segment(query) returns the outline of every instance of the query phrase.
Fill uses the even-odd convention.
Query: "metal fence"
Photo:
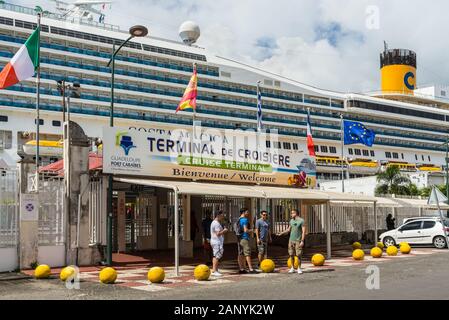
[[[91,179],[89,187],[89,198],[88,202],[89,208],[89,240],[91,245],[98,244],[102,244],[105,238],[105,228],[103,227],[105,224],[105,217],[104,212],[106,212],[105,203],[104,199],[105,195],[103,180],[101,179]]]
[[[288,228],[290,219],[291,209],[297,209],[297,201],[290,199],[272,199],[272,233],[279,233],[284,231]]]
[[[38,233],[38,241],[39,245],[51,246],[56,245],[64,245],[65,241],[65,222],[63,205],[64,203],[64,179],[60,177],[51,176],[44,174],[39,174],[39,210]]]
[[[11,247],[17,246],[18,240],[18,178],[16,170],[2,170],[0,172],[0,248]]]

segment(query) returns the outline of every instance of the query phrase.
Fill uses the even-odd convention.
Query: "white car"
[[[406,219],[403,225],[393,230],[380,234],[379,239],[385,246],[396,245],[402,242],[406,242],[410,244],[418,245],[431,244],[438,249],[442,249],[446,247],[448,242],[445,237],[445,233],[443,229],[443,225],[440,218],[416,218]],[[446,232],[449,232],[449,224],[447,220],[444,221]]]

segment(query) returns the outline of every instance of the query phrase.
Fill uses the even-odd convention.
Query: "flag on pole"
[[[311,127],[310,118],[310,112],[308,109],[307,118],[307,147],[309,152],[309,156],[315,157],[316,156],[315,152],[315,148],[313,140]]]
[[[365,127],[362,123],[351,121],[345,120],[343,125],[344,129],[344,145],[359,144],[363,144],[371,148],[374,143],[376,133],[374,131]]]
[[[191,77],[187,87],[179,104],[176,110],[176,114],[179,110],[184,110],[190,108],[194,110],[196,109],[197,87],[197,83],[198,79],[197,74],[197,70],[195,66],[193,70],[193,74]]]
[[[257,87],[257,131],[261,131],[262,129],[262,100],[260,88],[258,82]]]
[[[0,89],[4,89],[34,76],[39,64],[39,27],[31,35],[9,62],[3,69],[0,74]]]

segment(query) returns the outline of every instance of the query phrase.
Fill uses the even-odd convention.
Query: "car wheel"
[[[383,243],[385,247],[394,246],[396,246],[396,241],[391,237],[388,236],[383,239]]]
[[[440,249],[444,249],[446,246],[446,241],[443,236],[436,236],[433,240],[433,244],[436,248]]]

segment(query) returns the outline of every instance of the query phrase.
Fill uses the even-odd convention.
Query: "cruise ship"
[[[227,129],[257,129],[257,84],[259,80],[263,102],[263,123],[265,129],[277,129],[280,135],[279,142],[269,147],[294,152],[306,145],[307,112],[309,108],[317,158],[317,181],[339,179],[342,165],[348,168],[348,177],[360,177],[374,174],[386,166],[397,165],[404,171],[441,171],[445,165],[445,144],[449,131],[449,101],[444,98],[449,92],[445,87],[416,88],[416,54],[409,50],[387,49],[381,55],[382,91],[368,94],[342,93],[317,88],[227,58],[215,55],[189,41],[174,41],[149,36],[142,38],[135,38],[124,47],[116,58],[115,105],[115,126],[132,128],[138,130],[169,130],[193,125],[191,111],[181,111],[175,115],[176,108],[192,73],[193,64],[197,63],[198,77],[198,94],[196,118],[205,127]],[[41,154],[43,164],[55,161],[61,157],[62,114],[61,97],[57,88],[57,81],[63,80],[81,85],[81,97],[71,99],[71,119],[79,124],[92,141],[101,136],[103,127],[109,125],[111,69],[106,65],[111,56],[112,43],[120,44],[129,36],[128,32],[112,25],[97,22],[91,17],[76,17],[58,12],[45,12],[42,21],[41,44],[41,68],[40,139],[46,143]],[[0,164],[12,166],[26,153],[32,153],[36,137],[36,80],[32,78],[0,92]],[[0,4],[0,67],[7,63],[36,27],[36,9],[2,2]],[[376,132],[375,145],[370,148],[360,145],[345,146],[343,159],[341,153],[341,115],[345,119],[361,122]]]

